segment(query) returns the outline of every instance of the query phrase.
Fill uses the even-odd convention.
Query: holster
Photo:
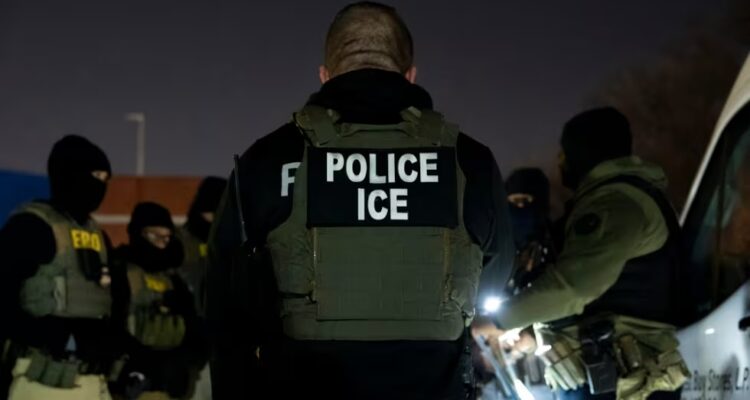
[[[540,356],[547,366],[544,376],[552,389],[575,390],[588,383],[592,394],[616,392],[616,400],[646,400],[655,391],[674,391],[679,389],[691,375],[679,351],[674,327],[665,324],[620,316],[609,316],[594,319],[590,322],[554,328],[542,325],[535,326],[538,343],[547,343],[550,350]]]
[[[614,324],[608,320],[602,320],[591,324],[582,328],[579,334],[579,338],[581,343],[581,357],[586,371],[587,381],[591,394],[601,394],[614,392],[617,390],[618,374],[617,363],[613,354]]]

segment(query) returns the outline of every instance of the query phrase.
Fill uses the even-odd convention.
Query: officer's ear
[[[325,84],[330,78],[330,74],[325,65],[321,65],[319,68],[319,77],[322,84]]]
[[[404,75],[409,82],[413,84],[416,83],[417,67],[415,66],[411,66],[405,73]]]

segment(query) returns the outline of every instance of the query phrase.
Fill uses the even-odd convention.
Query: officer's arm
[[[499,324],[506,329],[526,327],[536,322],[548,322],[581,313],[586,305],[599,297],[615,283],[627,260],[645,254],[649,247],[660,248],[666,240],[667,234],[664,230],[648,235],[646,231],[646,216],[641,206],[627,196],[614,191],[604,191],[599,195],[592,195],[590,200],[577,206],[571,218],[567,231],[564,248],[556,266],[548,269],[534,282],[532,287],[505,303],[497,316]]]
[[[487,187],[491,188],[488,193],[489,197],[487,201],[490,206],[490,228],[482,246],[484,257],[484,268],[481,277],[479,291],[480,295],[495,295],[500,296],[508,281],[511,273],[515,252],[507,198],[501,173],[493,156],[491,169],[492,173]]]
[[[511,227],[507,202],[502,176],[495,160],[490,150],[466,135],[462,134],[458,137],[457,150],[459,164],[466,177],[463,214],[465,225],[474,242],[481,247],[484,257],[484,267],[480,284],[480,296],[493,294],[497,295],[504,287],[510,275],[515,250],[512,238]]]
[[[18,300],[21,286],[24,280],[36,274],[39,266],[48,263],[54,258],[56,251],[56,242],[51,227],[45,222],[34,215],[26,213],[16,215],[10,218],[0,232],[0,252],[3,256],[3,261],[0,265],[0,317],[5,321],[12,321],[25,316],[20,311]],[[0,328],[0,340],[8,334],[4,328]],[[10,323],[5,323],[0,326],[9,328],[16,324]]]

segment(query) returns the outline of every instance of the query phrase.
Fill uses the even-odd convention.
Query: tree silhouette
[[[592,97],[592,103],[599,105],[606,104],[619,108],[630,120],[634,135],[634,151],[644,158],[660,164],[665,170],[670,180],[669,195],[679,208],[683,205],[722,108],[744,59],[750,44],[750,0],[732,0],[725,16],[706,25],[703,29],[694,31],[669,46],[653,65],[627,69],[606,83]]]

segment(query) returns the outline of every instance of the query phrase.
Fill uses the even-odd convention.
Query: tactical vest
[[[473,318],[476,293],[482,265],[482,251],[471,239],[463,222],[463,196],[466,180],[456,158],[457,127],[445,122],[440,114],[411,108],[402,112],[403,122],[391,125],[371,125],[340,123],[336,111],[307,106],[293,117],[306,142],[304,156],[294,175],[293,204],[290,217],[281,225],[269,233],[266,244],[271,257],[281,298],[281,316],[284,333],[295,340],[456,340]],[[316,158],[336,152],[382,152],[382,159],[394,160],[396,155],[408,151],[441,151],[451,169],[446,175],[452,188],[445,197],[434,198],[435,203],[453,204],[445,209],[430,210],[428,204],[421,210],[409,209],[414,216],[413,220],[360,223],[356,221],[335,221],[341,201],[356,203],[357,189],[346,192],[345,200],[337,193],[317,188]],[[446,211],[455,218],[452,223],[432,223],[429,216]],[[359,204],[359,219],[365,216],[364,203]],[[410,185],[411,192],[419,192],[420,187]],[[366,190],[387,187],[375,184]]]
[[[637,176],[623,175],[603,182],[592,189],[588,193],[607,185],[622,184],[630,185],[640,190],[652,198],[659,208],[669,231],[668,239],[662,247],[656,251],[627,261],[617,281],[600,297],[586,306],[582,314],[565,320],[569,322],[582,320],[599,314],[610,313],[651,321],[673,324],[679,324],[681,316],[680,305],[678,301],[680,266],[680,229],[675,212],[665,194],[652,184]]]
[[[183,317],[174,313],[164,305],[164,298],[166,293],[175,289],[171,278],[166,272],[148,273],[135,264],[127,264],[127,274],[131,295],[128,319],[128,331],[143,345],[162,350],[175,348],[181,344],[185,335],[185,322]]]
[[[70,217],[62,214],[46,203],[33,202],[23,205],[14,214],[28,213],[37,216],[52,228],[56,244],[56,254],[51,262],[40,266],[36,274],[23,283],[20,294],[20,304],[25,311],[35,317],[52,316],[67,318],[101,318],[110,315],[112,301],[109,287],[103,288],[98,281],[87,279],[83,270],[100,271],[102,267],[107,265],[107,251],[102,232],[96,223],[90,218],[83,226]],[[95,252],[98,257],[85,257],[78,252]],[[91,262],[100,263],[97,265],[87,265]]]

